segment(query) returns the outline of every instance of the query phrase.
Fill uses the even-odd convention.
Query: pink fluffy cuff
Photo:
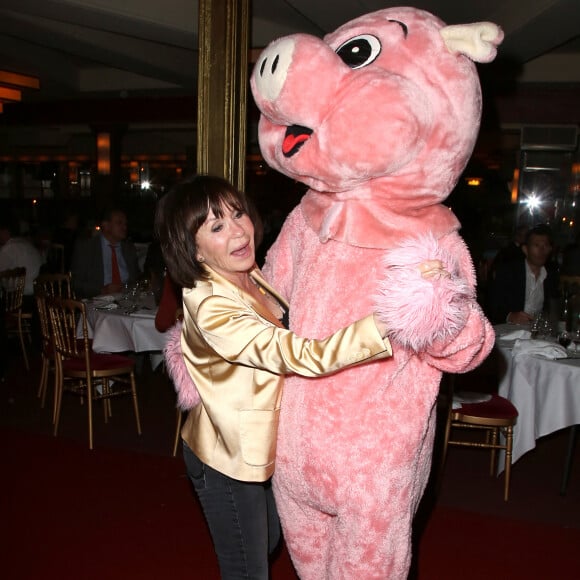
[[[174,385],[177,395],[177,406],[183,410],[188,410],[196,406],[201,401],[197,388],[186,367],[181,346],[182,322],[179,321],[167,331],[168,339],[164,349],[164,355],[167,371]]]
[[[448,340],[456,336],[466,324],[474,292],[465,278],[461,276],[457,257],[437,242],[433,235],[427,234],[419,237],[405,240],[400,246],[387,252],[383,260],[385,271],[384,278],[380,281],[375,303],[377,314],[389,329],[389,339],[417,352],[424,350],[435,341]],[[419,264],[428,260],[440,260],[452,276],[427,279],[422,277],[418,268]]]

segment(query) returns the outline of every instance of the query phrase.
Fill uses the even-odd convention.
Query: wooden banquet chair
[[[71,273],[59,273],[53,274],[47,273],[41,274],[34,280],[34,293],[39,321],[40,332],[41,336],[41,372],[37,397],[41,399],[41,407],[44,408],[48,384],[48,380],[51,370],[54,374],[55,369],[54,342],[52,335],[50,323],[46,306],[46,299],[54,297],[74,298],[71,286]],[[53,409],[53,423],[55,416],[55,406]]]
[[[0,272],[0,284],[4,290],[4,304],[5,310],[4,315],[7,335],[17,335],[19,339],[26,370],[29,370],[29,365],[25,338],[30,344],[32,335],[31,326],[32,313],[23,311],[23,299],[26,275],[26,268],[22,267],[17,268],[4,270]]]
[[[445,375],[442,383],[447,391],[445,398],[448,408],[444,436],[440,470],[443,470],[449,445],[491,450],[490,475],[494,475],[496,468],[497,451],[505,450],[504,479],[504,501],[509,500],[509,493],[513,439],[513,430],[517,420],[518,412],[515,406],[506,398],[494,393],[489,394],[489,400],[482,402],[462,402],[471,400],[476,401],[486,394],[480,393],[455,392],[455,380],[453,375]],[[476,431],[482,432],[485,436],[484,440],[471,436],[466,436],[468,431],[472,433]],[[504,436],[504,443],[499,439],[500,434]]]
[[[49,297],[55,297],[74,298],[74,294],[72,288],[72,280],[70,271],[65,273],[47,273],[41,274],[34,280],[34,286],[42,288],[43,292]]]
[[[85,304],[81,301],[57,297],[47,299],[46,303],[54,339],[56,379],[54,435],[58,434],[63,392],[70,391],[83,397],[87,404],[89,448],[93,450],[93,401],[103,400],[104,419],[106,424],[111,416],[111,398],[126,395],[132,396],[137,432],[140,436],[141,429],[134,369],[135,361],[125,355],[97,353],[93,352],[88,335],[88,328]]]

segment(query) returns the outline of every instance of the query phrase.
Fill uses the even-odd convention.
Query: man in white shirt
[[[540,312],[548,310],[550,305],[550,301],[558,297],[558,273],[556,269],[546,267],[552,251],[552,236],[550,228],[546,225],[538,225],[530,230],[522,247],[523,257],[506,262],[499,267],[494,278],[491,283],[488,304],[488,315],[492,323],[496,324],[508,322],[514,324],[527,324]]]
[[[1,222],[0,225],[0,271],[20,267],[26,267],[26,278],[24,292],[27,301],[32,305],[33,289],[33,282],[38,275],[43,262],[42,256],[38,250],[30,241],[22,237],[18,237],[16,229],[8,223]]]

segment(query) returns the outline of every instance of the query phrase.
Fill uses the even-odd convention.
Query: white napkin
[[[567,358],[568,355],[566,349],[558,344],[552,342],[541,340],[517,339],[512,350],[512,358],[519,354],[528,354],[548,359],[554,359]]]
[[[100,310],[112,310],[118,308],[118,304],[117,304],[113,302],[95,302],[94,305],[95,309]]]
[[[531,339],[531,333],[529,330],[519,329],[500,334],[499,338],[502,340]]]

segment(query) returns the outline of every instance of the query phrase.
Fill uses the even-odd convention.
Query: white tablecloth
[[[140,311],[130,315],[125,314],[122,309],[108,310],[97,310],[87,303],[87,312],[89,337],[93,339],[93,351],[98,352],[123,352],[130,351],[137,352],[162,351],[166,341],[166,334],[157,331],[154,323],[155,311]]]
[[[511,347],[513,342],[499,340],[500,335],[508,330],[507,325],[499,325],[496,329],[497,340],[496,346],[505,364],[506,371],[500,379],[499,394],[509,399],[518,408],[519,416],[514,432],[512,463],[516,462],[525,453],[535,448],[537,439],[563,428],[580,423],[580,358],[570,358],[553,360],[522,354],[512,357]],[[499,466],[501,472],[503,464],[503,457],[500,457]]]

